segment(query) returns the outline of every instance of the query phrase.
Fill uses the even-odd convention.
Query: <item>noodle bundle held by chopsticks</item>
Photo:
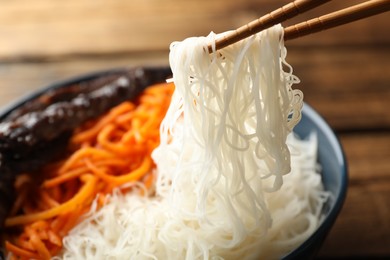
[[[298,140],[292,133],[293,127],[299,122],[302,104],[302,93],[290,87],[299,80],[292,74],[292,68],[285,62],[286,52],[283,43],[283,30],[281,26],[276,26],[211,55],[207,51],[208,44],[219,36],[211,34],[207,37],[191,38],[171,45],[170,62],[175,88],[169,108],[160,128],[160,144],[151,154],[157,166],[155,170],[156,180],[154,197],[140,196],[136,190],[127,193],[115,192],[107,204],[100,209],[91,211],[86,219],[71,231],[64,241],[64,249],[60,256],[65,259],[100,259],[104,258],[121,259],[273,259],[282,257],[312,234],[320,222],[321,209],[328,196],[323,190],[320,176],[316,170],[316,140],[314,135],[307,141]]]

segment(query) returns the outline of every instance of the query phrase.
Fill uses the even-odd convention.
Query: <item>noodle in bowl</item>
[[[65,238],[63,258],[101,258],[105,257],[143,259],[278,259],[300,245],[315,231],[322,221],[322,208],[332,195],[324,190],[316,162],[317,143],[315,134],[309,135],[305,141],[300,140],[290,133],[301,118],[302,93],[290,87],[299,81],[292,73],[292,68],[285,62],[286,52],[281,37],[283,30],[281,26],[275,27],[211,55],[204,51],[207,45],[217,35],[211,34],[207,37],[191,38],[171,45],[170,63],[176,88],[170,106],[161,126],[160,135],[161,145],[151,154],[157,166],[155,198],[141,198],[135,193],[123,195],[115,194],[108,205],[82,223]],[[108,226],[112,227],[109,235],[104,228]],[[99,247],[105,241],[105,248]]]
[[[152,156],[157,166],[156,171],[157,178],[153,197],[140,196],[138,191],[143,189],[142,185],[134,184],[133,191],[128,193],[114,192],[104,207],[97,210],[93,207],[82,222],[76,226],[64,240],[64,251],[59,255],[65,259],[223,259],[299,259],[312,256],[327,234],[340,210],[345,196],[347,175],[344,155],[337,139],[325,122],[309,107],[303,104],[301,92],[290,87],[298,81],[285,59],[286,51],[281,40],[283,29],[279,25],[271,29],[211,55],[202,50],[217,35],[211,34],[207,37],[189,39],[172,45],[170,61],[176,88],[170,106],[160,129],[160,145],[154,151]]]

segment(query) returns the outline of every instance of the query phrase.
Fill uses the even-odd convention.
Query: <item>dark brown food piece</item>
[[[100,74],[90,78],[55,87],[16,108],[1,119],[0,124],[0,230],[14,199],[14,192],[13,183],[17,174],[23,171],[33,172],[47,163],[60,156],[70,137],[73,130],[85,122],[101,115],[113,107],[126,100],[133,100],[148,86],[162,82],[172,74],[169,68],[136,68],[127,70],[115,71],[104,74]]]
[[[169,73],[165,74],[155,69],[145,69],[137,68],[116,76],[116,78],[109,83],[97,89],[96,84],[86,84],[90,87],[85,89],[85,85],[81,84],[80,88],[72,92],[64,92],[64,89],[60,89],[61,95],[42,96],[38,99],[44,102],[28,104],[24,107],[18,109],[8,117],[0,125],[0,152],[4,154],[11,153],[14,159],[18,159],[30,153],[31,149],[41,142],[45,142],[53,139],[65,131],[71,130],[78,126],[83,122],[95,118],[105,112],[110,108],[126,100],[130,100],[134,98],[147,86],[164,80]],[[34,108],[33,112],[26,112],[26,108]],[[67,100],[64,97],[72,97]]]
[[[74,98],[81,93],[87,94],[95,90],[112,82],[125,73],[126,72],[119,72],[115,71],[113,72],[102,75],[98,78],[75,83],[67,85],[64,87],[60,87],[54,88],[47,90],[44,94],[37,97],[24,103],[23,106],[11,112],[3,121],[7,121],[14,120],[24,114],[42,110],[48,106],[52,104],[64,101],[68,101]]]

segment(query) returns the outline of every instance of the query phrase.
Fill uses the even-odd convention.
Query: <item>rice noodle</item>
[[[286,52],[283,43],[283,28],[278,25],[238,43],[211,54],[206,53],[208,43],[219,36],[212,33],[207,37],[191,38],[171,44],[170,63],[176,88],[168,111],[160,129],[161,144],[153,153],[157,176],[155,197],[142,197],[136,190],[126,194],[114,193],[108,204],[98,211],[92,210],[83,222],[76,227],[64,240],[63,259],[273,259],[280,258],[308,238],[318,226],[322,207],[328,196],[323,189],[316,165],[317,144],[315,135],[311,135],[309,140],[300,140],[292,134],[293,127],[300,121],[303,94],[298,90],[292,90],[291,86],[299,81],[292,73],[292,68],[285,62]]]

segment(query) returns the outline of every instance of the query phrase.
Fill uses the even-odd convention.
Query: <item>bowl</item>
[[[305,103],[303,107],[302,118],[298,125],[295,127],[294,132],[303,138],[316,131],[318,138],[318,161],[321,165],[322,169],[322,178],[325,189],[331,192],[333,198],[324,206],[324,219],[316,231],[301,245],[283,257],[284,260],[299,259],[309,259],[314,257],[320,248],[340,212],[346,196],[348,181],[347,164],[345,156],[340,142],[330,127],[320,115],[315,110]],[[126,68],[115,69],[97,72],[70,79],[62,82],[52,84],[24,97],[7,107],[0,110],[0,122],[10,115],[16,109],[36,99],[42,95],[54,89],[66,88],[76,84],[81,84],[88,81],[98,79],[113,74],[120,74],[126,72]],[[167,68],[160,68],[166,72]]]

